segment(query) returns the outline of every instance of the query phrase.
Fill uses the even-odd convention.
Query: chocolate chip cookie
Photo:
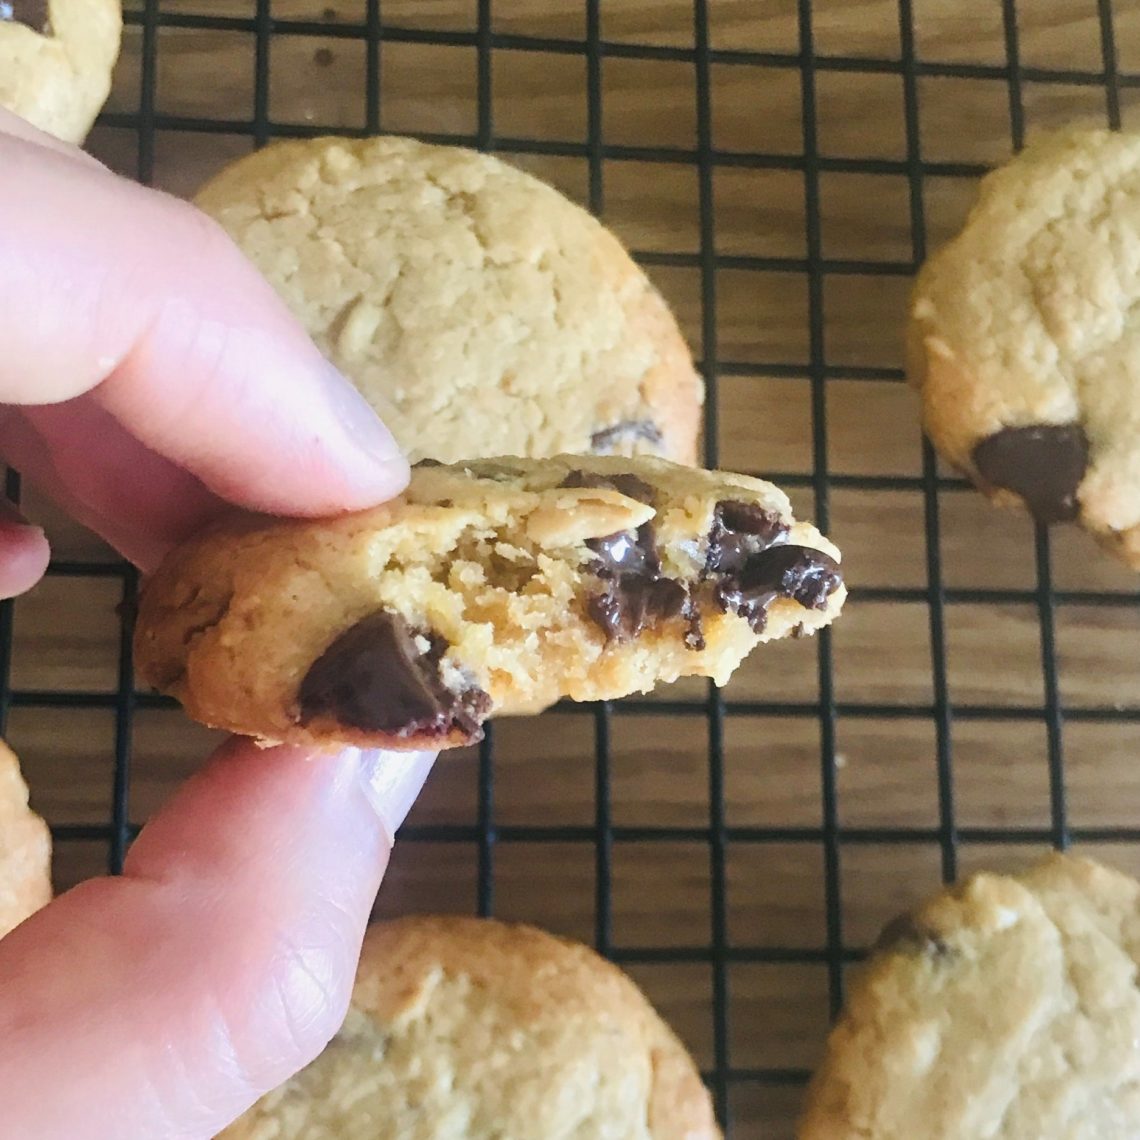
[[[913,295],[908,354],[910,379],[922,392],[926,428],[941,454],[999,503],[1025,506],[1042,523],[1076,520],[1130,565],[1140,568],[1140,337],[1134,317],[1140,298],[1140,135],[1071,129],[1038,142],[986,178],[963,231],[924,265]]]
[[[873,954],[850,987],[846,1008],[829,1038],[825,1061],[811,1084],[799,1140],[1105,1140],[1134,1140],[1140,1133],[1140,883],[1083,858],[1055,855],[1020,877],[981,873],[886,927]]]
[[[417,467],[405,494],[379,508],[327,521],[287,521],[241,516],[222,522],[172,553],[143,591],[136,635],[136,661],[142,680],[178,698],[191,716],[207,724],[273,741],[400,747],[456,746],[476,741],[488,714],[535,712],[562,697],[584,700],[615,698],[687,675],[711,676],[722,684],[756,643],[811,632],[832,622],[845,598],[837,550],[813,526],[795,520],[783,492],[757,478],[688,468],[661,460],[563,456],[541,461],[507,459]]]
[[[107,98],[121,40],[121,10],[119,0],[0,0],[0,104],[47,132],[68,142],[81,143]]]
[[[675,321],[661,296],[607,228],[548,185],[492,156],[393,136],[359,140],[327,138],[276,143],[231,165],[200,191],[196,202],[224,226],[286,301],[323,350],[373,404],[413,460],[429,457],[446,462],[501,455],[547,457],[562,453],[650,455],[695,463],[704,387]]]
[[[28,807],[28,789],[22,778],[17,758],[7,746],[0,742],[0,938],[51,900],[51,878],[50,874],[51,842],[47,825]]]
[[[373,926],[367,934],[350,1009],[342,1028],[321,1056],[289,1082],[263,1098],[218,1140],[307,1140],[331,1136],[345,1140],[715,1140],[720,1136],[707,1092],[682,1044],[623,973],[587,948],[525,926],[461,917],[415,917]]]

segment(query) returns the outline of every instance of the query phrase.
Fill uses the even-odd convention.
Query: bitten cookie
[[[119,53],[121,34],[121,0],[8,0],[0,3],[0,104],[39,128],[67,142],[81,144],[110,92],[112,72]]]
[[[682,1045],[626,975],[589,949],[525,926],[461,917],[411,917],[369,928],[347,1021],[323,1054],[301,1073],[265,1097],[218,1140],[308,1140],[325,1136],[348,1140],[670,1140],[714,1140],[720,1136],[706,1089]]]
[[[607,228],[549,186],[489,155],[383,136],[365,140],[328,138],[278,143],[236,162],[201,190],[196,202],[223,225],[283,297],[320,346],[378,410],[412,459],[431,458],[446,462],[501,455],[547,457],[561,453],[648,454],[694,463],[704,389],[676,323],[660,295]]]
[[[584,700],[615,698],[687,675],[711,676],[722,684],[756,643],[814,631],[834,620],[845,596],[835,547],[810,524],[794,521],[786,495],[770,484],[746,476],[692,469],[660,460],[564,456],[542,461],[509,459],[417,467],[405,494],[375,509],[331,520],[285,521],[236,515],[172,552],[142,593],[136,636],[136,661],[142,680],[178,698],[192,717],[210,725],[272,741],[442,748],[476,741],[487,714],[535,712],[562,697]]]
[[[17,758],[7,746],[0,742],[0,938],[51,900],[51,841],[47,825],[28,807],[28,789],[22,778]]]
[[[1140,1135],[1140,1003],[1140,883],[1083,858],[1055,855],[1021,877],[979,874],[886,927],[873,956],[850,987],[846,1008],[829,1039],[826,1057],[810,1087],[799,1140],[1130,1140]]]
[[[962,233],[925,264],[914,290],[909,339],[909,377],[922,392],[926,428],[939,451],[999,503],[1024,505],[1043,523],[1075,519],[1132,566],[1140,568],[1140,337],[1134,317],[1140,300],[1140,135],[1072,129],[1033,144],[1009,164],[986,177]]]

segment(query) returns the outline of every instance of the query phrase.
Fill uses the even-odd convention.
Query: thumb
[[[286,748],[263,750],[235,739],[144,829],[128,858],[124,876],[90,881],[63,895],[0,942],[0,1072],[6,1135],[118,1140],[209,1137],[318,1054],[343,1021],[368,915],[397,829],[435,758],[430,754],[348,752],[323,756]]]

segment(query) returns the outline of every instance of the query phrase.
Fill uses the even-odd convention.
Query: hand
[[[0,1132],[39,1140],[207,1138],[321,1051],[343,1019],[367,916],[398,827],[430,768],[431,754],[346,753],[319,756],[232,739],[144,830],[129,854],[123,877],[92,880],[63,895],[0,942]],[[269,289],[214,225],[186,205],[119,179],[91,159],[0,113],[0,454],[143,569],[227,502],[287,515],[320,515],[371,505],[401,491],[408,468],[388,433],[356,392],[328,366]],[[15,518],[0,522],[0,596],[12,596],[34,585],[45,569],[49,551],[43,532]]]

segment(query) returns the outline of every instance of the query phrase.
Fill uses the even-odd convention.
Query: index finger
[[[0,134],[0,265],[0,335],[6,348],[0,359],[0,403],[30,406],[87,399],[112,416],[127,434],[232,503],[280,514],[316,515],[369,506],[398,492],[407,480],[407,465],[390,435],[357,391],[327,363],[282,303],[216,224],[186,203],[135,185],[90,162],[29,138]],[[63,488],[82,499],[82,488]],[[21,416],[11,430],[19,437]]]

